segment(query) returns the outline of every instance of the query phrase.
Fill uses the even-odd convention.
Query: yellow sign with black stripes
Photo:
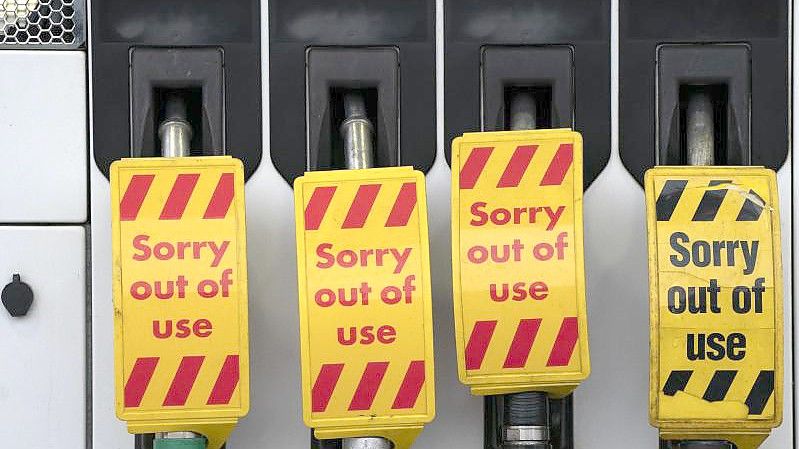
[[[756,447],[782,419],[783,328],[781,258],[778,197],[774,172],[764,168],[698,167],[658,167],[647,172],[645,180],[649,247],[651,332],[650,339],[650,421],[669,439],[706,438],[711,435],[738,443],[740,449]]]

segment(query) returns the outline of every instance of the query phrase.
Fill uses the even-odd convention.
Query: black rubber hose
[[[549,421],[548,410],[548,397],[546,393],[538,392],[526,392],[510,394],[504,396],[504,421],[505,425],[514,426],[547,426]]]
[[[673,445],[674,449],[734,449],[734,445],[728,442],[724,441],[681,441]]]

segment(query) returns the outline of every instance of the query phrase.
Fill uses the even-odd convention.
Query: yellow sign
[[[429,270],[428,235],[424,175],[408,167],[307,173],[294,182],[298,263],[304,422],[322,439],[358,436],[383,436],[392,440],[398,448],[406,447],[434,415],[434,386],[431,293]]]
[[[697,438],[712,435],[735,442],[740,449],[755,447],[782,418],[783,335],[782,286],[778,197],[774,171],[763,168],[697,167],[658,167],[647,172],[645,180],[649,242],[651,317],[650,420],[669,439]]]
[[[582,180],[582,140],[579,133],[568,130],[468,133],[454,140],[452,154],[452,247],[456,337],[460,378],[476,395],[499,394],[533,390],[546,391],[555,396],[566,395],[588,376],[590,369],[586,314],[583,259]]]
[[[243,169],[240,161],[229,157],[203,157],[199,158],[153,158],[125,159],[112,164],[111,177],[114,276],[116,411],[119,418],[127,421],[130,432],[141,433],[175,430],[194,431],[207,435],[210,449],[220,447],[238,419],[247,413],[249,405],[247,283]]]

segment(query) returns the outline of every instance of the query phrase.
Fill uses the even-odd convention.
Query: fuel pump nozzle
[[[370,168],[374,166],[374,128],[367,115],[365,99],[360,92],[349,91],[343,97],[345,117],[340,126],[340,132],[344,145],[344,156],[347,169],[357,169]]]
[[[158,134],[161,141],[161,155],[164,157],[185,157],[190,155],[190,145],[193,134],[192,126],[187,119],[187,107],[185,98],[181,95],[177,93],[169,93],[166,97],[164,120],[160,124],[158,128]]]
[[[343,142],[345,169],[362,169],[374,167],[374,127],[367,114],[366,102],[363,94],[357,91],[351,91],[344,94],[343,98],[344,114],[344,119],[341,124],[339,130]],[[390,440],[380,437],[357,437],[353,438],[342,438],[341,443],[341,449],[391,449],[393,445]]]
[[[685,113],[686,127],[686,157],[687,165],[697,165],[708,166],[715,165],[715,137],[714,106],[712,96],[706,90],[699,90],[691,93],[688,99]]]
[[[503,395],[503,415],[501,436],[503,445],[516,447],[521,446],[532,449],[551,449],[550,438],[550,420],[549,399],[546,393],[533,391]],[[509,124],[510,130],[531,130],[537,128],[537,101],[534,94],[529,91],[518,91],[512,97],[510,103],[510,113]]]
[[[716,164],[715,150],[716,146],[714,107],[713,98],[705,89],[698,89],[690,93],[687,102],[685,112],[685,153],[687,166],[711,166]],[[727,441],[713,440],[687,440],[681,441],[666,442],[667,449],[734,449],[733,445]]]
[[[164,119],[158,127],[158,134],[161,141],[161,153],[163,157],[185,157],[190,156],[190,146],[193,132],[191,124],[187,121],[187,108],[185,98],[177,93],[168,93],[166,98]],[[156,433],[153,442],[153,449],[204,449],[206,445],[206,439],[197,433],[185,431],[169,432]]]

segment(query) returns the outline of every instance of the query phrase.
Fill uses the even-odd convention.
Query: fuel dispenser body
[[[227,2],[195,1],[159,2],[151,0],[132,2],[110,0],[91,3],[90,41],[92,96],[91,218],[92,276],[92,435],[93,446],[155,448],[184,443],[222,447],[237,422],[250,410],[249,332],[244,183],[257,169],[262,157],[261,86],[261,3],[249,0]],[[133,220],[125,216],[140,207]]]
[[[650,419],[664,441],[729,441],[739,449],[758,448],[773,427],[781,425],[783,406],[783,297],[779,205],[774,171],[763,168],[698,167],[660,167],[648,171],[645,178],[649,243],[651,329],[650,344]]]
[[[118,383],[134,372],[115,369],[114,251],[111,164],[123,158],[159,158],[159,126],[167,119],[168,99],[176,93],[186,99],[186,121],[193,127],[190,156],[227,155],[242,160],[246,194],[249,310],[249,412],[226,441],[227,448],[272,447],[307,449],[310,433],[303,421],[303,369],[298,324],[294,180],[306,172],[350,167],[344,143],[373,127],[374,149],[371,166],[408,165],[425,172],[429,235],[431,328],[435,333],[435,421],[427,422],[415,445],[432,448],[481,448],[496,430],[479,425],[487,414],[504,412],[500,401],[492,411],[460,381],[453,311],[451,260],[451,170],[448,162],[452,140],[465,132],[512,130],[514,97],[535,111],[535,127],[570,127],[584,135],[583,194],[586,312],[590,316],[591,374],[571,396],[549,402],[573,410],[576,421],[564,425],[576,448],[656,447],[660,436],[663,449],[733,448],[729,442],[694,440],[735,430],[730,437],[746,449],[759,442],[781,415],[760,449],[783,449],[795,446],[793,260],[795,211],[789,206],[798,190],[790,157],[795,118],[793,55],[797,9],[791,0],[535,0],[325,0],[215,1],[207,0],[0,0],[0,155],[0,300],[0,381],[0,440],[7,447],[148,448],[155,435],[136,440],[117,416]],[[770,367],[752,345],[751,329],[708,329],[704,348],[741,355],[742,334],[747,339],[745,362],[758,353],[758,368],[736,370],[735,360],[690,362],[724,364],[717,382],[731,382],[722,402],[702,399],[716,371],[658,361],[658,379],[650,389],[650,305],[644,172],[655,165],[697,164],[763,165],[776,171],[776,187],[763,200],[780,199],[778,230],[782,253],[782,337],[774,320],[774,349],[783,344],[782,362],[773,357],[774,387],[760,415],[742,414],[755,383],[768,386]],[[161,355],[141,404],[182,414],[183,408],[163,404],[183,356],[161,377],[166,361]],[[205,404],[225,363],[204,358],[186,405],[223,409],[228,406]],[[349,404],[363,372],[344,370],[328,404]],[[357,114],[358,126],[342,128],[352,92],[365,99],[365,114]],[[701,141],[700,125],[712,125],[715,145],[711,151],[688,151],[689,143]],[[324,435],[364,442],[336,422],[330,427],[311,422]],[[244,367],[239,378],[226,421],[243,410]],[[322,438],[311,442],[315,449],[354,449],[350,443]],[[647,409],[652,392],[667,409],[650,425]],[[733,418],[697,418],[698,411],[733,409]],[[683,420],[681,400],[704,403]],[[420,413],[397,427],[417,427],[431,417]],[[679,388],[663,392],[674,366],[683,373],[673,379]],[[173,325],[173,332],[194,334],[194,326]],[[728,191],[719,213],[726,209],[735,189],[724,183]],[[396,365],[391,362],[380,385],[385,387]],[[425,373],[422,398],[434,373]],[[185,369],[197,367],[198,359],[188,358]],[[748,403],[763,403],[760,392]]]

